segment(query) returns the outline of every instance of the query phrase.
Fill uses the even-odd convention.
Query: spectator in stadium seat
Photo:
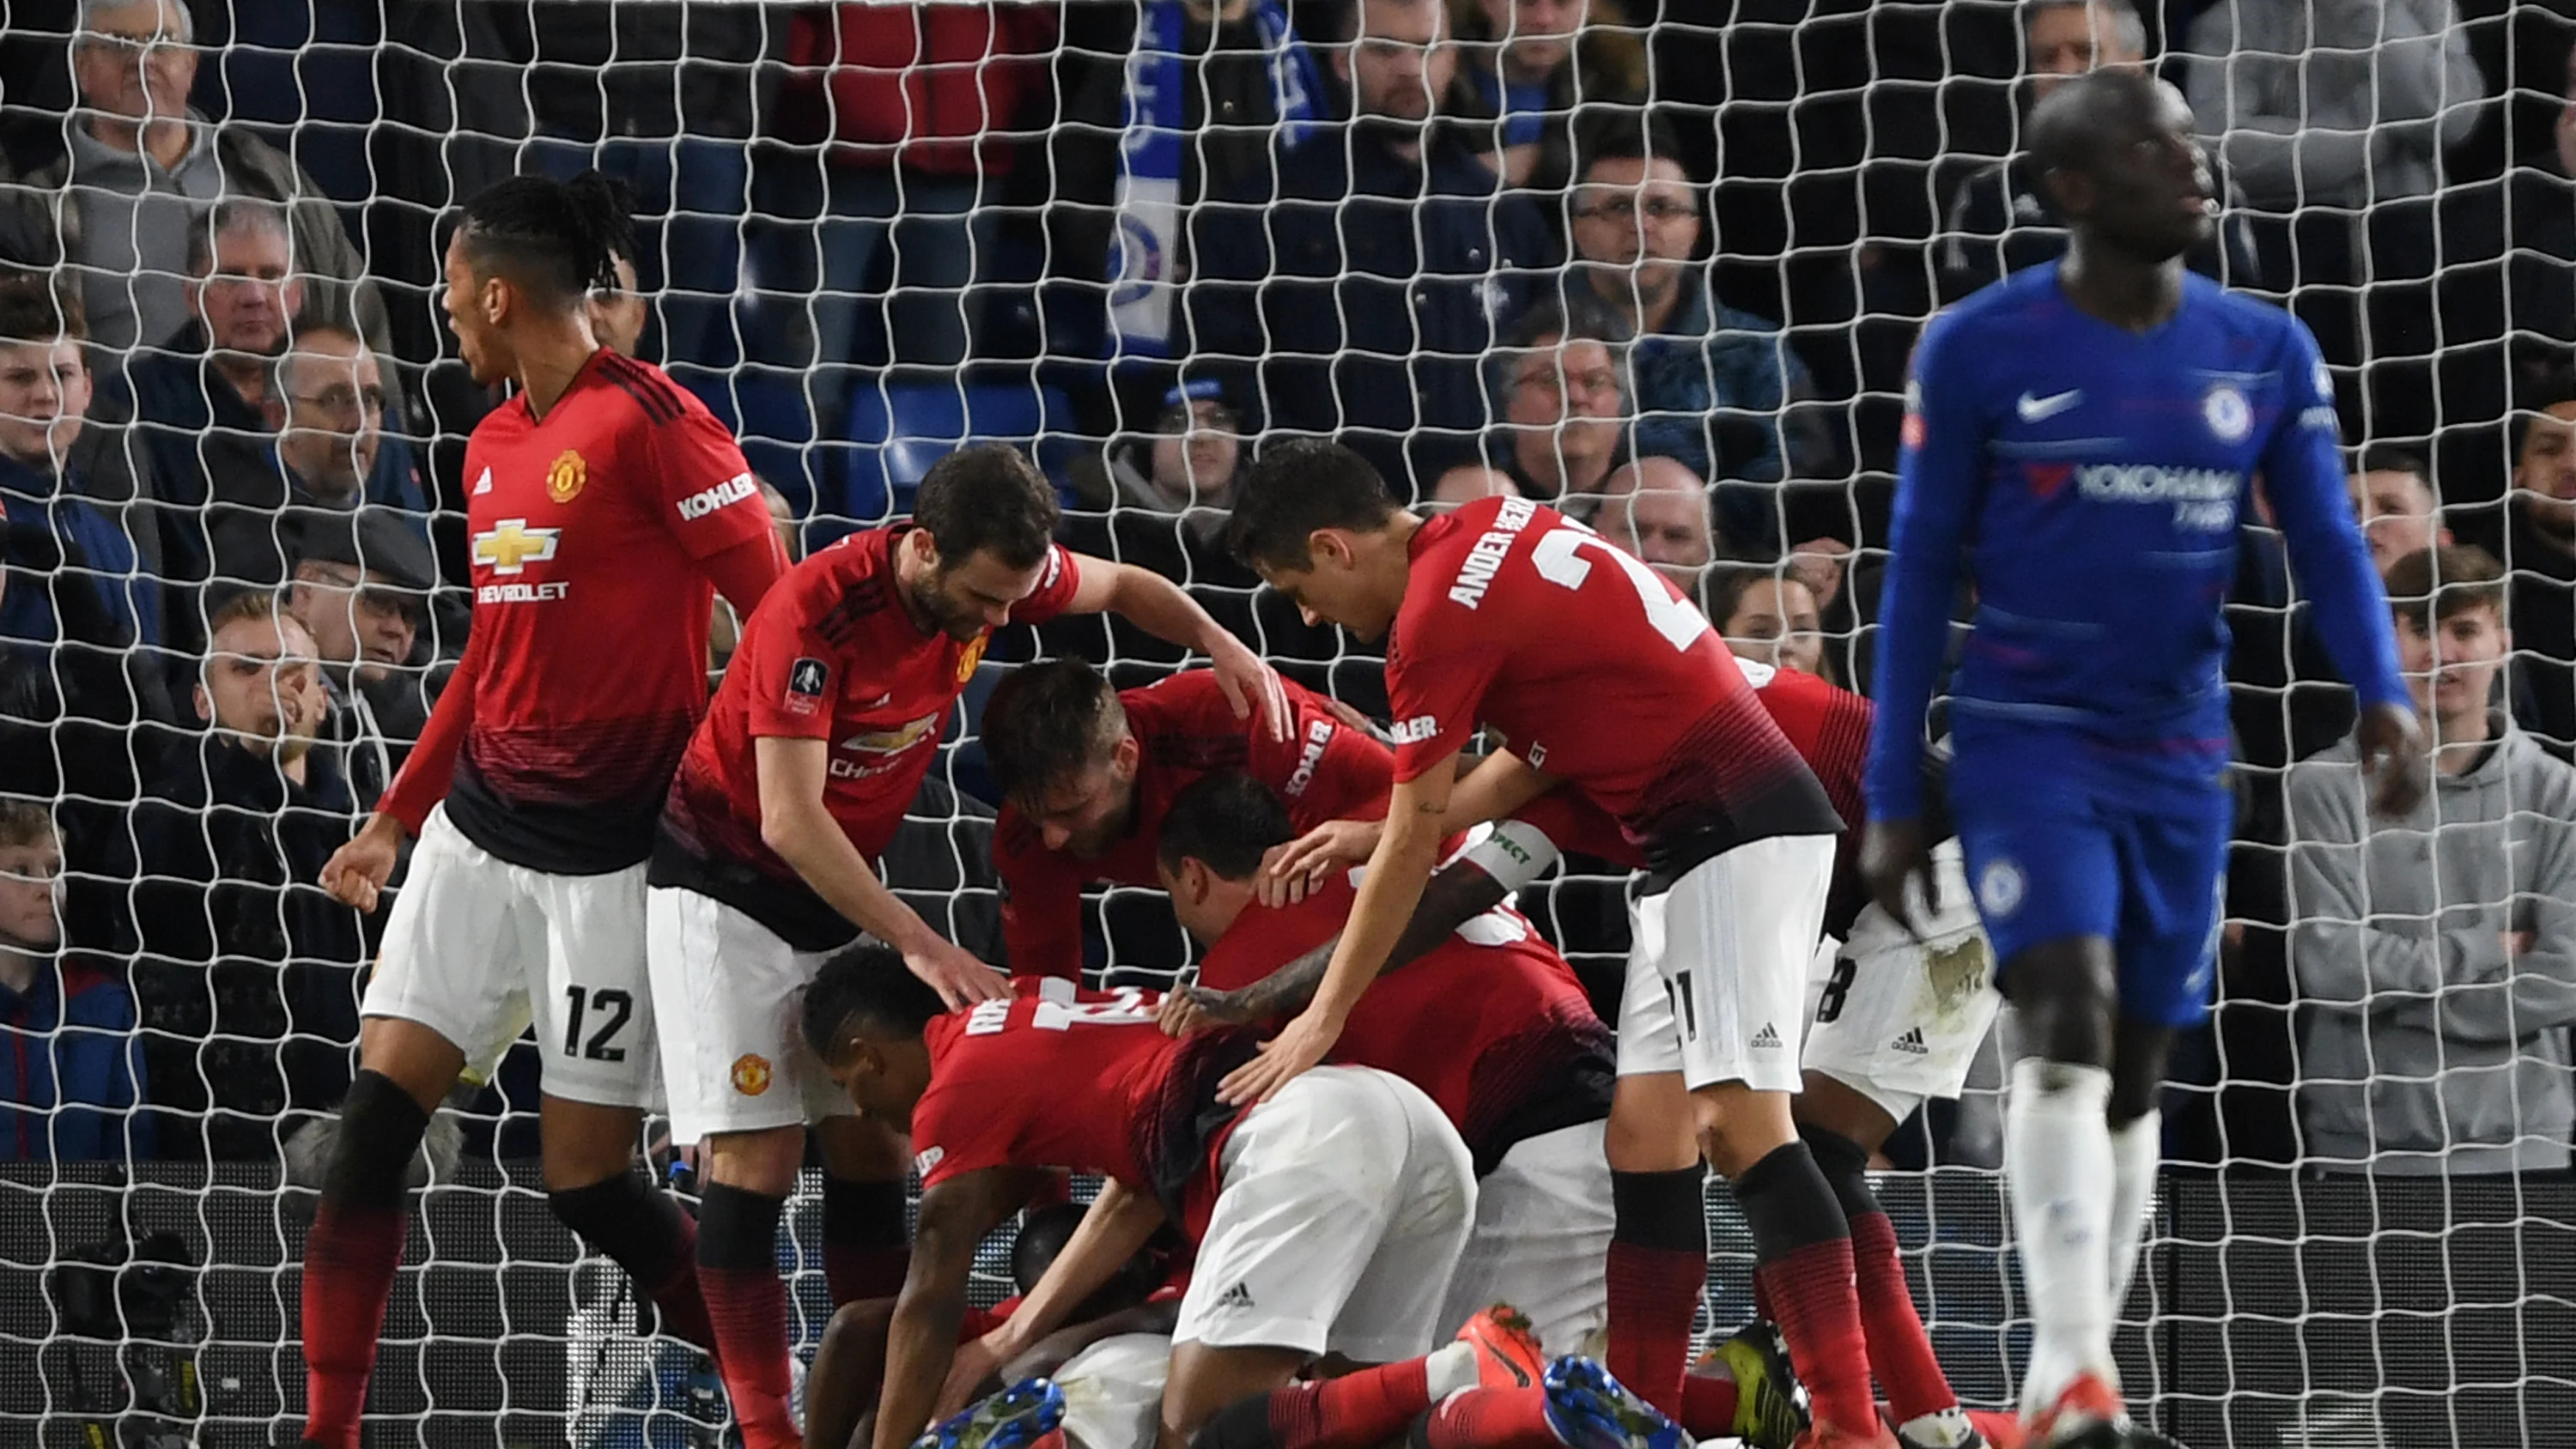
[[[1216,379],[1198,379],[1170,389],[1145,446],[1111,454],[1106,468],[1115,494],[1112,507],[1136,509],[1155,515],[1188,515],[1201,542],[1215,546],[1244,456],[1243,421]]]
[[[2531,386],[2516,417],[2515,462],[2508,502],[2510,514],[2505,557],[2512,570],[2508,618],[2516,640],[2517,697],[2530,700],[2532,726],[2563,754],[2576,742],[2576,371],[2560,369]]]
[[[2428,467],[2421,455],[2385,444],[2362,448],[2355,457],[2348,482],[2356,512],[2376,566],[2383,575],[2399,559],[2432,547],[2449,546],[2453,541],[2451,530],[2442,523],[2439,500]]]
[[[437,584],[435,561],[425,541],[384,509],[364,508],[304,530],[286,599],[288,611],[313,641],[326,702],[316,747],[335,750],[359,811],[371,811],[425,725],[432,699],[421,658],[427,599]]]
[[[1423,510],[1430,513],[1446,512],[1479,498],[1492,496],[1523,497],[1519,484],[1507,470],[1480,461],[1457,465],[1443,472],[1434,484]]]
[[[1612,115],[1578,129],[1576,186],[1571,203],[1574,276],[1631,323],[1629,359],[1637,454],[1669,456],[1716,485],[1722,531],[1740,547],[1768,551],[1782,547],[1775,485],[1788,476],[1816,476],[1829,465],[1833,450],[1817,422],[1790,416],[1790,405],[1812,391],[1807,371],[1773,321],[1719,303],[1709,289],[1700,187],[1682,167],[1677,141],[1659,121]]]
[[[1835,682],[1836,673],[1824,646],[1820,612],[1811,590],[1796,574],[1758,568],[1729,569],[1713,587],[1711,615],[1731,652],[1744,659],[1793,668]]]
[[[1459,77],[1474,103],[1461,118],[1487,120],[1493,128],[1489,149],[1506,187],[1561,194],[1572,178],[1573,125],[1578,114],[1608,106],[1640,107],[1646,99],[1649,64],[1641,33],[1632,27],[1619,0],[1451,0],[1463,58]]]
[[[763,321],[752,335],[775,338],[763,360],[839,369],[877,350],[863,330],[881,297],[886,358],[893,362],[953,366],[968,356],[968,285],[974,279],[985,187],[1014,169],[1023,105],[1045,85],[1044,57],[1056,38],[1055,7],[1006,5],[893,6],[851,3],[806,8],[793,18],[784,53],[789,64],[776,105],[763,120],[768,133],[754,154],[754,214],[767,219],[756,241]],[[881,269],[892,276],[890,290],[873,280]]]
[[[2566,1170],[2576,1107],[2567,1028],[2576,1020],[2576,771],[2520,732],[2499,705],[2495,684],[2514,640],[2506,625],[2502,566],[2481,550],[2457,546],[2421,551],[2397,562],[2387,576],[2404,666],[2435,753],[2435,788],[2405,820],[2367,819],[2355,746],[2349,741],[2290,772],[2291,875],[2297,908],[2289,962],[2301,1016],[2299,1091],[2308,1162],[2325,1170],[2407,1175]]]
[[[384,336],[383,308],[332,205],[290,157],[240,126],[211,122],[186,103],[199,65],[192,18],[184,0],[83,0],[70,63],[82,102],[63,157],[8,184],[0,200],[20,212],[18,228],[49,238],[60,255],[24,258],[43,265],[60,259],[76,269],[96,341],[118,368],[133,348],[157,346],[189,323],[191,309],[182,292],[188,246],[209,208],[226,196],[256,198],[291,208],[295,271],[342,284],[368,336]]]
[[[1938,301],[1953,302],[2009,273],[2062,256],[2068,238],[2025,156],[2015,155],[1980,168],[1966,177],[1951,197],[1937,255]],[[2148,60],[2145,24],[2131,0],[2038,0],[2024,8],[2030,102],[2035,105],[2065,79],[2105,66],[2140,67]],[[2241,216],[2230,216],[2186,258],[2194,270],[2244,287],[2259,278],[2252,240]]]
[[[1067,13],[1065,47],[1057,54],[1057,123],[1043,140],[1043,164],[1016,165],[1007,180],[999,226],[1016,251],[1044,250],[1049,262],[1045,308],[1053,351],[1084,356],[1118,355],[1125,364],[1188,353],[1188,333],[1176,311],[1177,291],[1197,272],[1203,199],[1270,197],[1273,145],[1294,151],[1330,108],[1314,56],[1277,0],[1145,0],[1132,6],[1098,7],[1089,20]],[[1119,426],[1152,409],[1164,368],[1122,367]],[[1130,231],[1156,245],[1126,246]],[[1159,277],[1146,269],[1159,256]]]
[[[198,747],[166,761],[133,823],[139,871],[133,906],[143,948],[134,975],[160,1146],[168,1158],[267,1161],[293,1125],[281,1113],[328,1108],[351,1079],[347,1047],[357,1036],[356,973],[368,950],[355,912],[332,901],[316,884],[323,864],[354,828],[359,813],[331,752],[313,748],[329,704],[310,636],[266,589],[235,593],[212,617],[208,655],[191,696],[206,731]]]
[[[1479,366],[1515,310],[1516,276],[1534,274],[1556,260],[1544,217],[1526,197],[1497,194],[1497,181],[1454,128],[1438,122],[1433,101],[1448,91],[1458,61],[1440,0],[1358,0],[1344,44],[1331,48],[1334,72],[1350,86],[1353,114],[1345,127],[1322,128],[1312,142],[1274,153],[1278,194],[1231,197],[1200,221],[1196,278],[1186,295],[1198,371],[1211,365],[1257,378],[1261,407],[1274,429],[1336,435],[1394,481],[1399,498],[1414,497],[1449,465],[1474,452],[1488,418]]]
[[[1714,528],[1709,492],[1704,482],[1677,461],[1662,456],[1637,459],[1613,471],[1605,481],[1593,525],[1608,538],[1665,574],[1680,588],[1696,597],[1706,570],[1725,549]]]
[[[0,798],[0,1161],[60,1162],[151,1157],[150,1124],[130,1117],[144,1068],[135,1050],[135,1003],[110,962],[66,948],[60,906],[63,852],[45,806],[30,801]]]
[[[1579,292],[1562,302],[1544,298],[1516,323],[1489,365],[1502,420],[1486,437],[1486,462],[1511,476],[1521,496],[1561,504],[1602,492],[1605,478],[1627,455],[1628,388],[1624,376],[1626,329],[1618,315]]]
[[[354,332],[334,322],[299,318],[288,349],[271,363],[260,407],[270,446],[270,465],[258,473],[214,480],[205,523],[211,578],[262,584],[282,581],[301,550],[300,533],[345,527],[345,515],[366,504],[382,508],[426,539],[426,501],[410,443],[386,429],[390,404],[382,361]]]

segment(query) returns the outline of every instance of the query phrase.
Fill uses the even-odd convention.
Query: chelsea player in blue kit
[[[2213,225],[2212,179],[2181,95],[2140,72],[2103,70],[2060,86],[2032,116],[2028,151],[2073,233],[2069,255],[1987,287],[1928,323],[1913,362],[1882,620],[1863,868],[1881,905],[1904,920],[1909,880],[1931,888],[1923,778],[1924,725],[1963,568],[1975,591],[1974,619],[1951,682],[1949,804],[2027,1055],[2013,1068],[2005,1162],[2035,1333],[2020,1409],[2037,1445],[2100,1446],[2163,1442],[2128,1421],[2111,1352],[2111,1326],[2132,1275],[2159,1155],[2157,1097],[2174,1034],[2208,1012],[2231,820],[2224,602],[2236,569],[2239,519],[2259,478],[2332,658],[2359,694],[2361,742],[2380,811],[2402,814],[2425,790],[2425,754],[2397,662],[2385,598],[2346,500],[2330,377],[2307,330],[2290,316],[2186,272],[2181,258]]]

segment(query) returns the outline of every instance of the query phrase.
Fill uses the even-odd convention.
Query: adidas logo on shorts
[[[1238,1281],[1220,1295],[1213,1306],[1220,1310],[1251,1310],[1255,1305],[1246,1283]]]
[[[1928,1046],[1919,1027],[1910,1029],[1891,1043],[1891,1049],[1897,1052],[1916,1055],[1928,1055]]]
[[[1750,1048],[1759,1050],[1763,1049],[1778,1050],[1783,1046],[1782,1040],[1772,1023],[1765,1023],[1751,1039]]]

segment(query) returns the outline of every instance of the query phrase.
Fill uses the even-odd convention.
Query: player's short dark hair
[[[2485,607],[2502,616],[2505,602],[2505,569],[2492,555],[2475,545],[2432,546],[2403,556],[2389,564],[2384,580],[2393,613],[2421,632],[2428,632],[2432,624],[2474,608]]]
[[[621,233],[632,243],[631,191],[623,203],[611,179],[589,170],[567,182],[541,175],[513,176],[488,186],[466,203],[459,228],[465,258],[477,277],[503,276],[544,305],[568,311],[593,289],[616,284],[610,247]]]
[[[1685,179],[1696,189],[1696,178],[1691,177],[1675,132],[1662,116],[1627,107],[1592,110],[1577,123],[1572,139],[1573,158],[1572,177],[1576,184],[1584,183],[1595,164],[1611,160],[1668,160],[1683,169]]]
[[[1238,483],[1228,536],[1235,555],[1249,565],[1303,570],[1313,564],[1308,540],[1315,531],[1327,528],[1367,531],[1382,528],[1398,510],[1386,481],[1364,457],[1340,444],[1318,439],[1293,439],[1267,449]]]
[[[54,274],[13,270],[0,274],[0,343],[51,343],[62,337],[84,343],[88,337],[85,310],[68,270]]]
[[[1161,824],[1157,847],[1159,860],[1166,870],[1176,871],[1185,859],[1198,859],[1225,880],[1240,881],[1256,873],[1266,852],[1294,838],[1294,829],[1284,804],[1268,785],[1242,771],[1228,770],[1209,773],[1179,792],[1168,807]]]
[[[2106,67],[2066,79],[2034,108],[2025,132],[2025,146],[2034,174],[2042,178],[2059,169],[2091,175],[2108,148],[2129,139],[2130,123],[2153,115],[2158,101],[2157,80],[2146,72],[2123,67]]]
[[[904,1039],[919,1038],[927,1024],[947,1011],[938,991],[912,974],[897,950],[867,941],[842,950],[824,961],[804,993],[800,1026],[809,1047],[826,1063],[836,1059],[851,1034]]]
[[[1004,798],[1028,808],[1069,775],[1102,761],[1127,728],[1127,718],[1117,693],[1105,676],[1079,657],[1066,656],[1040,661],[1009,672],[989,697],[978,728],[991,773]]]
[[[1061,518],[1054,487],[1028,458],[1008,443],[982,442],[960,448],[937,461],[922,477],[912,521],[929,535],[944,568],[961,564],[978,552],[985,552],[1009,569],[1031,569],[1044,560]]]
[[[2386,472],[2410,475],[2423,482],[2428,492],[2435,492],[2430,468],[2424,456],[2416,451],[2393,444],[2375,443],[2366,445],[2355,454],[2352,469],[2355,474]]]

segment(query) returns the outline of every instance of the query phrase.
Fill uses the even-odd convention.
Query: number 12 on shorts
[[[566,1056],[606,1062],[623,1062],[626,1049],[613,1043],[629,1021],[634,1007],[631,992],[617,988],[587,989],[576,983],[566,986],[568,1008],[562,1052]],[[603,1017],[585,1043],[582,1034],[586,1014],[597,1013]]]

